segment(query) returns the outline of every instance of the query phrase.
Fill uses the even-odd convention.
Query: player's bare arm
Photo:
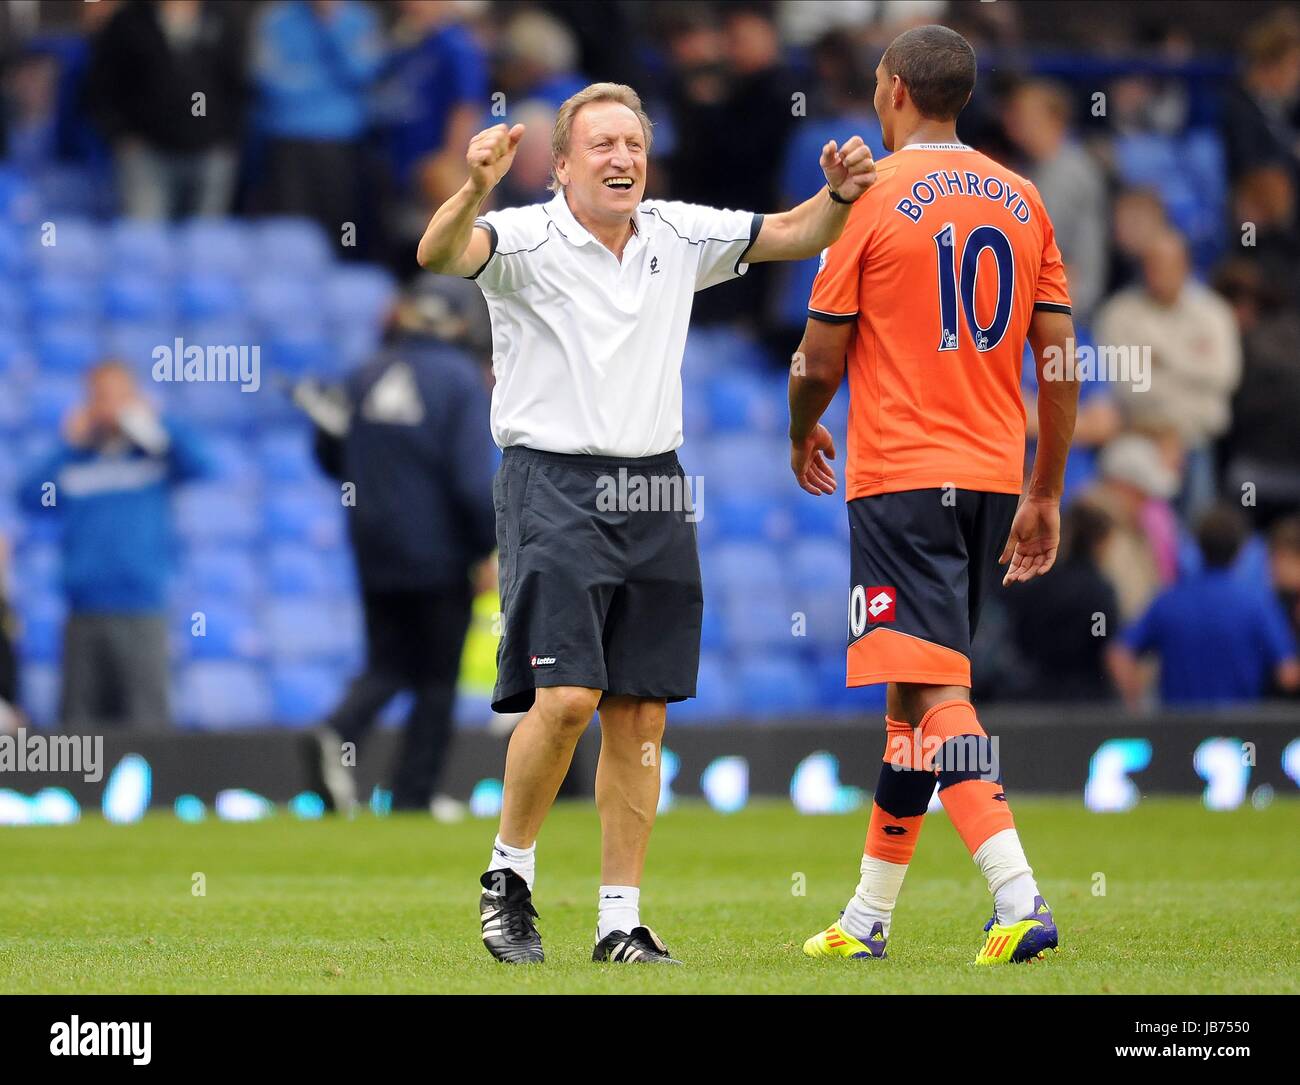
[[[417,260],[421,267],[431,271],[465,277],[473,275],[491,256],[490,234],[474,225],[486,198],[509,170],[525,128],[519,123],[508,129],[503,123],[475,134],[470,142],[466,155],[469,177],[463,186],[435,212],[418,246]]]
[[[835,473],[827,461],[836,458],[831,434],[819,421],[842,384],[846,366],[846,357],[856,326],[854,322],[831,323],[810,318],[792,363],[789,384],[791,467],[797,481],[804,490],[815,495],[832,495],[836,489]]]
[[[875,183],[876,171],[870,150],[859,136],[852,136],[841,149],[833,139],[823,146],[819,162],[827,181],[827,189],[820,190],[811,198],[789,211],[766,215],[760,232],[746,258],[747,263],[806,259],[815,256],[838,239],[848,219],[849,205]],[[847,203],[841,203],[831,198],[831,192]]]
[[[1048,358],[1064,358],[1073,344],[1073,321],[1068,314],[1039,310],[1032,316],[1028,335],[1035,357],[1039,382],[1037,407],[1038,441],[1029,486],[1014,519],[1008,540],[998,563],[1009,565],[1003,581],[1004,585],[1027,580],[1045,573],[1054,565],[1060,538],[1060,500],[1064,484],[1064,474],[1077,413],[1079,386],[1077,379],[1050,378],[1044,369]]]

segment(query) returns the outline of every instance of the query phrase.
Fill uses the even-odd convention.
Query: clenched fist
[[[484,195],[492,190],[511,167],[518,144],[525,130],[524,124],[516,124],[509,129],[502,123],[480,132],[471,139],[466,157],[471,183],[475,190]]]
[[[820,164],[829,186],[841,198],[851,202],[863,194],[876,181],[876,169],[870,150],[859,136],[853,136],[841,147],[833,140],[824,145],[820,158]]]

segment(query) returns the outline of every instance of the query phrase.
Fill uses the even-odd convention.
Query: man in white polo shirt
[[[744,274],[748,263],[811,258],[840,237],[850,206],[876,179],[870,153],[859,137],[824,146],[820,160],[828,185],[791,211],[766,215],[643,198],[652,127],[634,90],[618,83],[586,87],[561,106],[551,138],[555,197],[548,203],[480,215],[481,204],[509,169],[524,127],[499,125],[475,136],[468,149],[469,181],[433,215],[417,252],[422,267],[475,279],[487,299],[493,324],[495,385],[490,422],[503,457],[495,488],[503,616],[494,709],[527,712],[511,738],[506,763],[502,815],[480,902],[482,939],[494,958],[511,963],[541,962],[543,954],[531,899],[537,834],[568,769],[577,740],[597,710],[602,728],[595,794],[603,832],[595,961],[677,963],[639,917],[639,884],[659,795],[659,752],[668,702],[695,696],[702,599],[691,495],[674,451],[683,442],[680,369],[694,292]],[[645,492],[679,495],[671,508],[610,503],[610,492],[630,493],[644,486]]]

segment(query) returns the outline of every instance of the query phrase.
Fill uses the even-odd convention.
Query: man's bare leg
[[[596,780],[596,799],[602,825],[602,853],[595,961],[677,964],[661,941],[645,928],[640,918],[640,881],[659,799],[661,745],[666,717],[665,701],[607,694],[600,706],[602,741]]]
[[[600,703],[601,747],[597,769],[595,791],[602,829],[601,882],[605,885],[639,886],[650,836],[656,815],[660,786],[660,752],[666,717],[665,701],[606,694]]]
[[[537,688],[534,704],[512,733],[506,760],[499,839],[513,848],[531,848],[569,768],[577,742],[588,725],[602,696],[602,691],[580,687]]]

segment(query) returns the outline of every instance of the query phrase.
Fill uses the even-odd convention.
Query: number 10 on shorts
[[[896,589],[888,586],[869,586],[855,585],[852,591],[850,601],[850,625],[852,636],[861,636],[867,625],[895,621],[896,615]]]

